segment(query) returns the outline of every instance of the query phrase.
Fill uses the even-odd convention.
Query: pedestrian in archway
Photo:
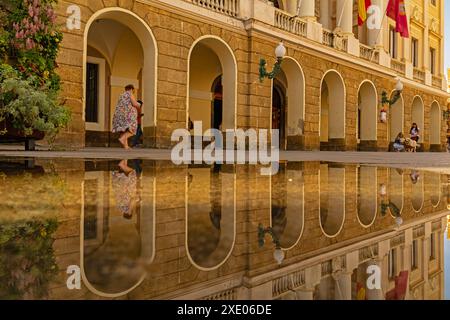
[[[113,119],[112,133],[121,133],[119,140],[124,149],[131,149],[128,145],[128,139],[136,134],[137,130],[138,120],[137,122],[138,113],[136,108],[140,107],[139,103],[138,103],[134,97],[135,90],[134,86],[130,84],[125,87],[125,91],[119,98],[115,111]]]

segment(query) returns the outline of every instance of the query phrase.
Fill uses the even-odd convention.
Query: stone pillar
[[[411,267],[412,269],[411,262],[411,255],[413,236],[413,230],[411,229],[407,229],[409,230],[405,230],[405,241],[403,249],[403,266],[402,271],[408,271],[409,273],[409,277],[411,277]],[[409,300],[410,298],[410,294],[409,279],[408,282],[406,293],[405,300]]]
[[[430,6],[429,0],[424,0],[424,5],[423,20],[424,24],[423,43],[423,66],[425,70],[425,81],[426,85],[432,85],[432,77],[430,61],[429,37],[429,4]],[[435,61],[435,68],[437,67],[438,61]]]
[[[338,275],[335,279],[335,299],[338,300],[351,300],[352,298],[352,290],[351,292],[352,286],[352,272],[342,272],[342,273]]]
[[[320,22],[324,28],[329,29],[331,29],[330,22],[330,15],[331,17],[330,9],[330,5],[329,0],[321,0],[320,3]]]
[[[353,1],[347,0],[337,0],[336,21],[336,25],[341,31],[342,32],[347,35],[352,34],[353,36]],[[315,1],[310,1],[313,2]]]
[[[307,20],[316,21],[315,12],[315,1],[313,0],[303,0],[301,3],[299,10],[299,16]],[[291,0],[290,0],[290,2],[296,2]]]
[[[359,57],[360,53],[360,45],[359,40],[354,37],[353,30],[353,1],[347,0],[337,0],[336,21],[336,27],[337,31],[343,35],[347,40],[347,52],[358,57]]]
[[[302,300],[306,301],[313,300],[314,288],[304,288],[296,290],[296,299],[298,300]]]
[[[368,30],[368,44],[376,48],[383,48],[384,50],[383,40],[384,42],[384,20],[382,26],[381,24],[381,29],[374,29]],[[372,5],[378,6],[380,9],[381,14],[383,14],[383,11],[386,5],[385,0],[372,0]]]

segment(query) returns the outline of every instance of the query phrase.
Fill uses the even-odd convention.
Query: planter
[[[0,122],[0,130],[2,131],[6,129],[6,134],[0,134],[0,142],[25,142],[25,151],[35,151],[35,141],[43,140],[45,136],[45,132],[34,130],[31,135],[26,136],[22,130],[19,130],[13,127],[9,121],[5,120],[5,121]]]

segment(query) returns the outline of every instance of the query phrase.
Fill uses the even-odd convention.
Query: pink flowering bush
[[[35,77],[37,86],[42,86],[47,85],[47,87],[58,90],[59,88],[59,76],[54,72],[57,66],[56,59],[62,38],[62,34],[58,29],[56,23],[56,14],[53,7],[57,0],[6,0],[6,4],[3,5],[4,9],[9,12],[7,28],[9,32],[10,42],[10,52],[15,52],[17,60],[16,68],[26,79],[31,76]]]

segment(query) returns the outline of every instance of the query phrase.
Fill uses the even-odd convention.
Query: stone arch
[[[415,96],[413,100],[412,107],[411,120],[411,124],[410,128],[412,125],[412,123],[417,123],[418,126],[420,130],[421,142],[423,142],[424,138],[423,131],[424,133],[424,103],[421,97],[419,96]]]
[[[338,145],[343,146],[345,143],[345,132],[346,96],[344,80],[340,73],[335,70],[329,70],[324,75],[321,82],[320,115],[320,140],[322,145]]]
[[[282,72],[286,94],[286,110],[285,137],[285,141],[281,141],[281,146],[287,146],[287,149],[300,149],[300,137],[304,135],[305,102],[305,79],[303,71],[298,61],[291,57],[285,57],[282,64]],[[283,83],[282,79],[278,79]]]
[[[436,101],[434,101],[431,106],[430,115],[430,145],[437,146],[434,148],[440,149],[441,141],[441,109],[439,103]]]
[[[155,127],[157,123],[157,105],[156,101],[157,83],[158,48],[156,40],[151,29],[143,19],[131,11],[118,7],[112,7],[99,10],[92,15],[86,23],[84,32],[83,57],[83,101],[86,101],[86,97],[87,79],[86,75],[88,67],[88,45],[101,52],[110,64],[121,55],[115,52],[120,41],[132,41],[136,38],[142,50],[137,59],[129,59],[130,63],[140,64],[136,68],[136,74],[130,75],[122,75],[119,70],[120,66],[115,69],[118,75],[115,75],[113,70],[111,76],[111,97],[110,106],[108,106],[109,112],[99,113],[99,124],[97,127],[94,122],[92,128],[96,131],[105,131],[110,132],[109,127],[118,92],[123,91],[123,87],[129,82],[138,87],[139,96],[137,96],[145,102],[146,115],[143,120],[143,130],[148,131]],[[100,43],[95,39],[89,42],[89,38],[97,28],[101,31],[101,24],[106,24],[113,25],[115,31],[100,32],[98,38],[105,43]],[[83,108],[83,120],[86,120],[86,102]],[[107,108],[99,105],[99,112]],[[120,40],[118,38],[120,34],[124,35]],[[128,36],[124,36],[128,32]]]
[[[271,177],[271,226],[280,243],[282,250],[289,250],[296,246],[301,239],[304,229],[304,218],[305,220],[304,204],[305,190],[303,172],[296,164],[287,164],[287,166],[281,166],[277,175]]]
[[[426,172],[425,175],[425,187],[427,196],[430,200],[431,203],[434,208],[438,207],[441,201],[441,177],[440,173],[434,172]]]
[[[319,185],[320,194],[319,192],[320,201],[319,220],[321,229],[324,235],[329,238],[333,238],[339,235],[344,225],[345,219],[345,201],[346,197],[345,178],[345,167],[334,167],[327,164],[323,164],[320,166]]]
[[[119,217],[124,214],[122,206],[118,204],[122,199],[115,199],[116,205],[110,205],[113,201],[104,190],[109,183],[109,178],[101,171],[86,172],[82,186],[82,201],[80,227],[80,262],[82,281],[89,291],[99,296],[112,299],[125,296],[141,285],[147,275],[145,267],[153,263],[155,256],[155,212],[156,180],[154,176],[142,172],[142,181],[141,200],[138,204],[130,198],[130,211],[133,217]],[[117,188],[121,190],[124,183],[134,185],[136,174],[132,172],[126,177],[124,173],[114,172],[112,179],[112,184],[118,183]]]
[[[358,192],[357,215],[359,223],[365,228],[372,226],[375,221],[377,214],[378,209],[377,208],[378,204],[377,195],[377,167],[366,166],[362,166],[357,168],[358,172],[357,179]]]
[[[231,255],[233,250],[236,238],[236,176],[233,169],[226,165],[217,165],[212,168],[208,166],[203,167],[189,168],[186,180],[186,229],[185,242],[187,257],[196,268],[203,271],[209,271],[217,269],[225,263]],[[205,190],[205,185],[211,188]]]
[[[424,179],[421,177],[419,172],[415,170],[411,170],[410,179],[411,177],[411,203],[414,211],[419,213],[422,209],[424,205]]]
[[[399,99],[396,102],[396,103],[391,106],[390,105],[389,114],[389,120],[388,118],[389,126],[389,134],[390,142],[394,142],[396,137],[400,132],[404,133],[404,102],[402,94]],[[391,97],[392,99],[393,94],[392,92]]]
[[[377,139],[378,108],[378,98],[376,88],[374,84],[369,80],[364,80],[360,85],[358,92],[358,140],[362,143],[366,143],[369,141],[376,141]]]
[[[403,212],[404,202],[404,188],[403,173],[401,169],[397,169],[389,168],[388,171],[389,176],[388,179],[388,199],[390,203],[396,206],[399,210],[400,214]],[[390,210],[391,215],[395,218],[393,214],[392,210]]]
[[[212,35],[207,35],[199,38],[193,43],[190,49],[188,57],[188,74],[187,97],[187,109],[186,128],[188,125],[189,121],[203,121],[203,132],[211,128],[211,107],[213,99],[211,95],[210,89],[215,79],[221,75],[223,91],[222,104],[223,112],[222,110],[223,121],[221,125],[222,131],[236,128],[237,88],[237,63],[232,48],[222,39]]]

